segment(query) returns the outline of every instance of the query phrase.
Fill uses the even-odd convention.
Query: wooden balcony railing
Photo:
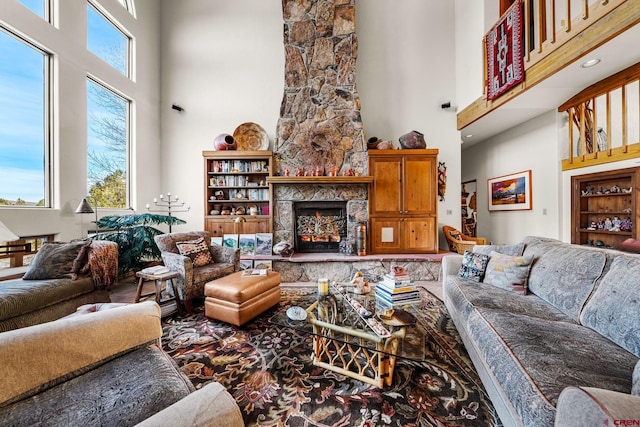
[[[573,169],[593,165],[640,157],[640,62],[587,88],[573,97],[558,108],[558,112],[566,112],[568,116],[568,143],[566,157],[562,163],[563,170]]]
[[[457,123],[459,131],[470,124],[536,85],[587,53],[617,36],[640,22],[640,1],[636,0],[518,0],[524,2],[524,38],[523,42],[526,47],[524,55],[525,81],[491,102],[486,99],[486,80],[484,85],[485,94],[457,114]],[[485,57],[484,74],[485,81],[487,73]]]

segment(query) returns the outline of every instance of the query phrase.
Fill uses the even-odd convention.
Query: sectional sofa
[[[107,241],[81,240],[67,243],[46,243],[35,256],[23,278],[0,281],[0,332],[29,326],[58,319],[74,312],[80,306],[85,304],[110,301],[108,290],[117,281],[118,247],[116,243]]]
[[[0,426],[119,426],[201,426],[240,427],[244,425],[240,410],[232,396],[219,383],[213,382],[196,391],[191,383],[159,345],[159,340],[162,335],[160,308],[153,300],[136,304],[106,304],[106,309],[100,310],[101,305],[89,305],[87,312],[32,326],[0,333]]]
[[[503,246],[475,246],[473,254],[444,256],[443,261],[443,292],[444,302],[495,407],[505,426],[558,426],[619,425],[630,420],[640,421],[640,257],[612,250],[590,248],[539,237],[527,237],[517,245]],[[485,273],[491,273],[493,277],[469,274],[469,268],[482,270],[484,262]],[[524,286],[512,286],[524,277]],[[517,264],[519,272],[510,268]]]

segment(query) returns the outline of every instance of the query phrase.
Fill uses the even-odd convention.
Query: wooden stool
[[[167,286],[170,284],[175,297],[176,307],[179,314],[182,314],[182,307],[179,294],[174,285],[173,279],[179,277],[179,273],[174,271],[159,274],[149,273],[144,273],[143,271],[139,271],[135,273],[139,279],[134,302],[139,303],[141,297],[146,296],[153,295],[154,293],[142,294],[142,289],[145,281],[154,281],[155,285],[155,301],[162,307],[161,302],[161,294],[163,287]],[[169,314],[162,310],[163,317]]]
[[[204,287],[205,298],[205,315],[210,318],[240,326],[280,302],[280,287],[281,277],[279,273],[269,270],[266,276],[253,275],[249,276],[240,271],[209,282]]]

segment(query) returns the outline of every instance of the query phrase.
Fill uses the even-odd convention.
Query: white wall
[[[569,186],[560,185],[561,167],[558,151],[558,121],[562,119],[559,114],[552,111],[506,131],[482,143],[463,151],[462,158],[463,181],[476,179],[478,187],[477,199],[478,217],[477,236],[484,237],[496,244],[508,244],[517,242],[527,235],[543,236],[561,239],[563,235],[561,230],[570,228],[570,216],[567,224],[565,212],[570,208],[564,204],[564,192],[568,192]],[[488,198],[487,179],[519,172],[525,170],[532,170],[532,210],[488,212]]]
[[[272,150],[283,90],[284,70],[283,26],[281,2],[258,0],[162,0],[162,80],[160,109],[162,121],[162,191],[176,194],[191,205],[191,211],[175,215],[187,221],[185,225],[174,227],[173,232],[204,228],[204,171],[203,150],[213,150],[213,139],[220,133],[232,134],[237,126],[246,122],[259,123],[269,135]],[[184,111],[180,112],[170,109],[173,102],[183,107]]]
[[[53,208],[0,208],[0,220],[19,236],[46,234],[56,234],[58,240],[68,240],[85,236],[87,228],[92,228],[93,215],[75,215],[74,211],[87,192],[86,174],[87,164],[86,78],[88,72],[109,85],[122,88],[124,94],[133,99],[137,125],[132,135],[135,146],[134,175],[138,177],[132,190],[134,208],[142,204],[158,190],[160,153],[158,149],[160,139],[158,113],[159,91],[159,9],[154,0],[136,0],[138,19],[135,19],[114,0],[99,0],[101,5],[136,38],[137,79],[134,83],[114,70],[86,50],[86,1],[60,1],[58,9],[59,20],[57,29],[43,21],[16,0],[3,0],[0,12],[0,24],[13,29],[43,48],[56,54],[54,67],[55,81],[53,86],[55,107],[53,159],[54,169],[54,185]],[[99,215],[119,213],[100,210]]]
[[[261,0],[189,0],[180,2],[164,0],[162,4],[162,89],[163,189],[180,195],[192,205],[192,211],[178,215],[189,222],[182,229],[202,228],[204,220],[204,188],[202,151],[212,149],[212,140],[219,133],[232,133],[239,124],[249,121],[259,123],[269,133],[272,149],[283,89],[284,72],[283,25],[281,3]],[[448,165],[448,189],[445,201],[440,203],[440,223],[455,225],[460,223],[460,138],[455,125],[455,113],[439,108],[444,101],[455,101],[453,3],[436,0],[360,0],[357,4],[357,31],[359,46],[356,77],[366,138],[373,136],[397,142],[399,136],[412,130],[424,132],[428,147],[440,148],[439,160]],[[175,102],[186,108],[182,113],[171,110],[170,105]]]

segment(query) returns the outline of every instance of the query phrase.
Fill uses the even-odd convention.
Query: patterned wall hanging
[[[492,100],[498,97],[514,86],[524,81],[524,66],[522,44],[523,25],[522,18],[522,1],[516,1],[505,13],[494,27],[489,31],[485,37],[487,68],[487,99]]]

